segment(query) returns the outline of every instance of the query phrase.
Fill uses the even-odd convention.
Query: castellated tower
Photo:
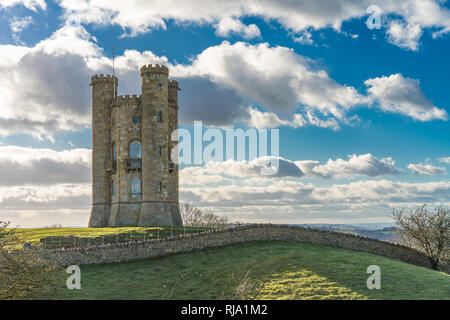
[[[142,96],[116,96],[118,79],[110,76],[96,75],[91,78],[92,94],[92,112],[93,148],[92,157],[93,179],[93,203],[89,223],[89,227],[127,226],[182,225],[178,201],[178,165],[172,162],[170,152],[178,141],[171,141],[172,132],[178,128],[178,82],[168,79],[169,73],[167,66],[149,65],[140,69]]]

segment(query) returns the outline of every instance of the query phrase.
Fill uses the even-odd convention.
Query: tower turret
[[[168,108],[168,77],[169,73],[167,67],[158,65],[148,65],[142,67],[140,71],[142,84],[142,102],[141,106],[142,110],[142,170],[142,203],[139,221],[138,225],[172,225],[172,220],[169,211],[168,168],[168,156],[167,151],[169,143],[168,136],[169,127]]]
[[[102,75],[96,75],[91,78],[92,94],[92,179],[92,197],[93,201],[89,223],[89,227],[100,227],[107,226],[111,200],[111,180],[109,172],[107,171],[108,161],[110,159],[111,141],[111,107],[117,92],[118,79],[109,75]]]
[[[178,143],[178,135],[175,134],[178,127],[178,96],[179,86],[177,81],[173,80],[169,80],[168,87],[168,115],[169,119],[168,144],[169,148],[168,149],[168,179],[169,201],[172,203],[169,208],[171,213],[172,219],[174,224],[178,225],[182,224],[179,206],[179,183],[178,178],[179,174],[178,165],[171,157],[171,152]],[[175,138],[173,142],[171,139]]]

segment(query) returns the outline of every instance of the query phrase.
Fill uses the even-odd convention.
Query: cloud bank
[[[341,126],[357,123],[359,119],[355,112],[358,108],[367,107],[378,108],[384,112],[397,113],[420,121],[447,120],[448,116],[445,110],[434,105],[421,91],[418,80],[407,78],[399,74],[365,80],[368,95],[358,92],[354,87],[341,84],[333,79],[312,60],[282,46],[270,46],[266,43],[253,45],[242,42],[231,43],[225,41],[218,45],[205,49],[193,58],[190,64],[171,64],[165,56],[158,56],[149,51],[126,50],[116,58],[116,72],[119,77],[119,94],[140,93],[140,84],[138,70],[141,65],[155,63],[169,65],[171,76],[179,80],[181,87],[186,89],[180,95],[180,124],[188,124],[195,120],[202,120],[205,125],[228,126],[241,123],[255,128],[286,126],[297,128],[307,126],[316,126],[338,130]],[[0,122],[0,135],[27,133],[39,139],[50,138],[56,133],[81,130],[90,126],[91,117],[89,79],[94,73],[109,73],[111,69],[111,60],[105,56],[92,37],[83,27],[66,25],[33,47],[0,45],[0,92],[4,102]]]
[[[246,17],[260,17],[266,21],[276,21],[286,30],[294,34],[294,38],[307,43],[311,42],[309,30],[319,30],[325,28],[332,28],[340,32],[343,23],[355,19],[364,19],[367,15],[367,7],[372,6],[379,6],[382,16],[383,26],[386,30],[387,40],[393,44],[409,50],[418,50],[420,39],[424,30],[433,30],[436,37],[450,32],[450,10],[439,0],[412,0],[400,1],[378,0],[362,0],[358,1],[350,0],[323,0],[317,1],[299,0],[295,1],[283,0],[231,0],[227,1],[215,0],[209,0],[207,7],[202,0],[185,0],[181,2],[176,0],[167,0],[163,2],[158,0],[148,1],[137,0],[121,1],[85,0],[78,1],[60,0],[59,4],[65,11],[65,19],[76,19],[83,23],[91,23],[99,25],[107,25],[112,24],[122,26],[125,36],[135,36],[156,29],[166,29],[168,22],[173,21],[179,24],[194,23],[200,25],[208,24],[216,27],[216,33],[222,36],[228,36],[232,33],[241,35],[245,38],[251,38],[259,35],[259,30],[256,25],[245,26],[241,20]]]

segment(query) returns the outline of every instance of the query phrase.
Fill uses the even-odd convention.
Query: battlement
[[[116,101],[116,103],[118,103],[121,105],[126,105],[130,104],[134,105],[139,103],[141,100],[141,95],[137,95],[136,94],[132,95],[123,95],[117,96]]]
[[[173,88],[178,89],[179,86],[177,81],[175,80],[169,80],[168,84],[169,88]]]
[[[102,74],[97,74],[91,77],[91,86],[93,83],[104,82],[108,82],[113,83],[113,76],[116,84],[118,84],[118,78],[115,76],[114,76],[107,74],[106,75]]]
[[[150,65],[145,65],[141,67],[140,72],[141,77],[147,73],[154,74],[156,74],[168,76],[169,72],[168,68],[167,67],[162,65],[156,64],[155,65],[149,64]]]

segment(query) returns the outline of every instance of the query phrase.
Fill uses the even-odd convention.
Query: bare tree
[[[57,266],[51,265],[39,258],[34,249],[25,250],[20,249],[21,243],[16,236],[15,229],[9,227],[9,223],[0,221],[0,300],[9,299],[44,299],[55,290],[59,279],[62,274],[61,270]]]
[[[184,226],[191,227],[205,227],[218,228],[225,227],[228,223],[228,219],[214,214],[212,210],[202,210],[188,203],[181,203],[180,208],[181,214]]]
[[[429,258],[433,268],[437,269],[439,264],[444,261],[448,261],[450,250],[450,209],[436,208],[433,210],[429,210],[426,204],[411,210],[400,209],[393,211],[393,216],[395,220],[398,231],[405,239],[409,245],[423,251]]]

